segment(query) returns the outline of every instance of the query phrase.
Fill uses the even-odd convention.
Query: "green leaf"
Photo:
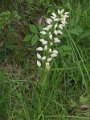
[[[29,27],[31,32],[34,33],[38,33],[37,26],[35,25],[31,25],[31,23]]]
[[[81,36],[80,39],[86,38],[90,36],[90,30],[86,30]]]
[[[0,80],[4,80],[6,78],[5,74],[3,70],[0,70]]]
[[[78,36],[79,35],[83,32],[83,28],[79,26],[78,26],[74,28],[73,27],[70,31],[69,29],[69,33],[73,34]]]
[[[32,36],[30,34],[26,34],[26,36],[25,36],[23,41],[27,42],[30,41]]]
[[[63,56],[64,58],[64,56],[69,55],[72,53],[72,48],[70,46],[64,45],[60,47],[59,46],[59,51],[62,57]]]
[[[33,47],[36,43],[37,43],[39,38],[37,34],[33,36],[31,40],[31,43]]]
[[[86,103],[88,102],[88,100],[87,96],[82,96],[84,95],[80,96],[80,103],[83,103],[81,104]]]

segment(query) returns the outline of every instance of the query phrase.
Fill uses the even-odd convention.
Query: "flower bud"
[[[39,47],[35,50],[39,51],[43,51],[43,48],[41,47]]]
[[[37,54],[37,58],[40,59],[41,59],[41,56],[38,52]]]
[[[37,60],[37,66],[40,67],[41,67],[41,65],[40,61]]]

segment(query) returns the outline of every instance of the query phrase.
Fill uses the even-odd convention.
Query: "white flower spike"
[[[62,36],[63,32],[63,30],[65,26],[67,23],[67,19],[69,16],[69,12],[65,12],[65,10],[64,9],[60,10],[58,9],[57,13],[53,12],[53,14],[52,12],[50,18],[47,18],[46,20],[47,26],[44,28],[43,29],[40,33],[45,36],[41,36],[41,39],[39,41],[42,43],[41,46],[36,49],[38,51],[37,56],[37,66],[40,67],[44,66],[47,70],[50,70],[50,66],[51,62],[54,58],[58,56],[59,53],[57,49],[56,50],[56,45],[60,43],[60,36]]]

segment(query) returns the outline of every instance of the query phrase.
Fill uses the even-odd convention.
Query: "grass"
[[[90,20],[90,1],[86,0],[72,1],[73,0],[60,1],[58,0],[53,2],[49,0],[46,2],[43,0],[39,0],[36,5],[32,0],[30,3],[22,1],[21,2],[15,1],[15,5],[12,0],[9,7],[4,0],[2,1],[3,6],[0,9],[1,12],[9,10],[10,11],[16,10],[19,15],[20,15],[21,19],[15,20],[19,22],[10,21],[9,28],[6,25],[4,33],[0,28],[0,33],[1,37],[0,40],[0,44],[4,41],[5,46],[1,45],[0,52],[1,53],[0,58],[0,92],[0,120],[89,120],[90,118],[90,60]],[[37,19],[43,16],[49,16],[50,12],[57,10],[59,8],[64,8],[70,12],[70,18],[68,19],[68,23],[67,27],[64,32],[64,36],[62,37],[61,44],[58,48],[60,54],[57,59],[53,63],[53,65],[51,69],[48,74],[43,70],[38,71],[36,67],[36,52],[35,50],[38,43],[31,47],[31,41],[24,42],[20,39],[24,39],[24,36],[28,33],[28,25],[32,23],[34,25],[38,25]],[[6,42],[8,40],[18,40],[19,40],[15,46],[11,46],[15,43],[12,42],[7,45]],[[21,28],[16,35],[16,31],[14,24],[20,23],[17,28]],[[11,6],[12,1],[13,3]],[[21,35],[20,30],[22,33]],[[36,17],[33,16],[38,16]],[[43,25],[43,20],[42,23]],[[23,30],[22,28],[23,25]],[[43,83],[43,88],[42,86]]]

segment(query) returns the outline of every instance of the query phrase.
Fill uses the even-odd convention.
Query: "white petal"
[[[52,49],[50,47],[49,52],[52,53]]]
[[[71,12],[65,12],[65,15],[69,14]]]
[[[46,60],[46,56],[44,56],[40,59],[42,60]]]
[[[48,46],[46,45],[45,44],[44,50],[47,50]]]
[[[61,12],[58,8],[58,14],[61,14]]]
[[[61,12],[62,15],[64,13],[64,9],[62,9]]]
[[[53,36],[52,37],[52,33],[49,37],[51,40]]]
[[[61,22],[63,26],[64,24],[64,27],[66,23],[67,25],[66,18],[61,18]]]
[[[53,57],[57,57],[57,54],[53,54],[55,53],[51,54],[52,59]]]
[[[50,42],[51,47],[53,44],[53,42]]]
[[[41,65],[40,61],[37,60],[37,66],[40,67],[41,67]]]
[[[48,25],[48,26],[43,29],[47,31],[52,27],[52,26],[53,25]]]
[[[58,38],[54,38],[54,42],[56,43],[60,43],[60,40]]]
[[[35,50],[39,51],[43,51],[43,48],[41,47],[39,47]]]
[[[41,59],[41,56],[38,52],[37,54],[37,58],[40,59]]]
[[[60,29],[63,29],[63,25],[61,23],[59,26]]]
[[[49,31],[47,30],[49,30],[46,26],[43,30]]]
[[[42,43],[43,45],[47,45],[47,41],[43,41]]]
[[[56,17],[52,16],[51,17],[54,21]]]
[[[69,15],[64,15],[64,19],[65,18],[69,17]]]
[[[50,65],[48,61],[46,64],[46,69],[49,70],[50,69]]]
[[[60,19],[59,18],[55,18],[54,21],[59,21]]]
[[[53,17],[57,18],[56,17],[58,16],[54,13],[52,13]]]
[[[53,36],[52,35],[50,31],[49,33],[49,37],[51,40]]]
[[[43,45],[46,45],[47,43],[48,42],[43,39],[38,40],[41,42],[42,42]]]
[[[54,34],[57,35],[58,34],[57,30],[54,30]]]
[[[54,29],[56,29],[58,25],[57,22],[54,27]]]
[[[46,41],[43,39],[38,40],[41,42]]]
[[[47,62],[51,62],[52,60],[52,58],[48,58],[47,61]]]
[[[53,19],[47,18],[46,21],[48,24],[51,24],[52,20]]]
[[[61,30],[58,30],[57,33],[59,34],[63,34]]]
[[[53,50],[53,54],[58,54],[58,51],[57,50]]]
[[[44,31],[39,32],[44,35],[47,33]]]

